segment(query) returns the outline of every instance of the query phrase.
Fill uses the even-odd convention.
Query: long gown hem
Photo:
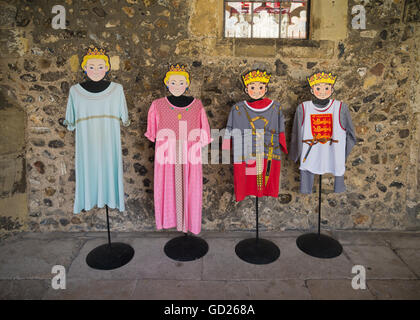
[[[111,209],[117,209],[121,212],[124,212],[125,209],[123,209],[116,205],[112,205],[105,203],[101,205],[94,205],[89,208],[83,208],[79,209],[76,213],[76,210],[73,211],[74,214],[78,214],[82,212],[82,210],[88,211],[91,210],[96,207],[97,209],[101,209],[105,208],[105,204],[106,205]]]
[[[176,223],[174,223],[174,224],[166,226],[156,226],[156,229],[159,230],[168,229],[172,229],[177,227]],[[200,230],[195,230],[189,229],[188,231],[196,235],[197,235],[202,231]],[[183,230],[173,230],[176,231],[180,231],[180,232]]]

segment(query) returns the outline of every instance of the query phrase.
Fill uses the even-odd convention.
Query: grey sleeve
[[[280,133],[285,131],[285,124],[283,112],[282,111],[280,106],[279,108],[279,115],[278,128],[278,132]]]
[[[297,108],[296,111],[294,118],[292,133],[291,140],[291,144],[289,154],[289,158],[296,162],[299,158],[301,154],[302,150],[302,130],[301,130],[303,118],[303,108],[301,103]]]
[[[229,114],[225,132],[224,139],[230,139],[231,137],[231,132],[233,128],[233,114],[235,106],[233,106]]]
[[[278,110],[279,115],[278,124],[278,131],[279,135],[278,137],[280,146],[282,151],[286,154],[289,152],[287,146],[285,132],[285,122],[283,113],[280,106],[279,107],[279,112]]]
[[[346,145],[345,158],[347,159],[348,156],[355,145],[356,143],[356,138],[354,126],[353,126],[350,112],[348,107],[346,103],[342,103],[340,115],[340,122],[343,127],[346,131]]]

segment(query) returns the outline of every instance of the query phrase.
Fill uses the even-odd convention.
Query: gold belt
[[[243,157],[240,159],[245,160],[249,159],[249,157],[255,157],[256,157],[256,153],[250,153],[248,156],[248,157],[242,156]],[[280,158],[281,160],[280,155],[272,154],[272,158],[278,160],[280,160]],[[265,154],[263,155],[268,157],[270,155],[267,153],[263,153]]]

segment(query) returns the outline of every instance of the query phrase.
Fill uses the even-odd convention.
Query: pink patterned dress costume
[[[154,191],[155,216],[157,229],[164,229],[176,227],[178,231],[191,232],[197,235],[201,230],[202,202],[202,148],[212,141],[207,117],[203,106],[200,100],[195,99],[186,107],[177,107],[171,104],[168,99],[164,97],[153,101],[149,109],[148,116],[147,131],[145,135],[150,141],[155,142]]]

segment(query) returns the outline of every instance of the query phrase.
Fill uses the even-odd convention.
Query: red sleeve
[[[279,136],[279,140],[280,146],[282,150],[285,154],[288,154],[287,146],[286,144],[286,140],[284,132],[280,132]]]

